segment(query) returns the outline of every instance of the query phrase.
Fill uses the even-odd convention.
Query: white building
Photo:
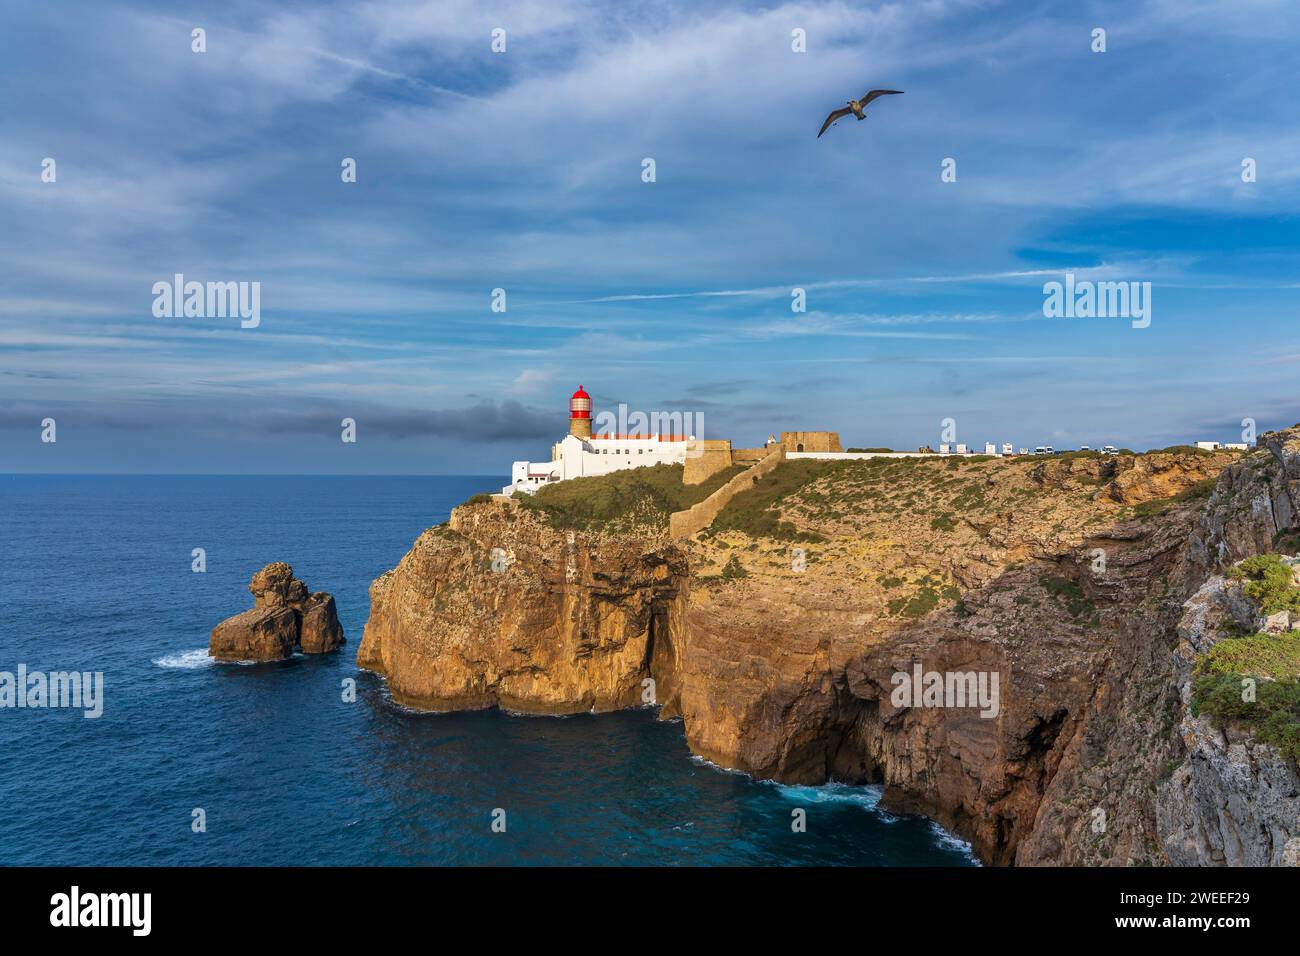
[[[689,444],[694,435],[622,434],[591,435],[591,398],[580,385],[570,400],[570,432],[552,450],[552,460],[545,462],[515,461],[512,466],[511,484],[504,487],[501,492],[506,495],[522,492],[531,494],[548,484],[573,478],[603,475],[624,469],[662,464],[685,464]]]
[[[1215,441],[1197,441],[1195,444],[1196,448],[1211,451],[1224,450],[1249,450],[1250,445],[1243,442],[1228,442],[1222,443]]]

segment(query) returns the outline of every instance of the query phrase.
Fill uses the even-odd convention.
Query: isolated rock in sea
[[[304,653],[323,653],[335,650],[344,643],[343,630],[338,620],[333,596],[322,591],[310,595],[303,604],[301,612],[300,645]]]
[[[224,620],[211,630],[210,656],[222,660],[247,660],[268,661],[285,659],[291,656],[298,639],[298,624],[296,615],[291,608],[254,608]]]
[[[210,655],[218,660],[235,661],[271,661],[287,659],[297,648],[306,653],[324,653],[335,650],[344,643],[343,630],[338,620],[333,595],[323,592],[310,593],[303,582],[293,577],[292,567],[282,561],[269,564],[253,575],[248,588],[254,599],[253,608],[224,620],[211,630]]]

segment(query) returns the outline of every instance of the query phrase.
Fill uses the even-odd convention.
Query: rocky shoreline
[[[1300,430],[1268,434],[1249,458],[1174,453],[1048,461],[830,471],[781,503],[782,517],[806,540],[807,570],[791,574],[790,543],[721,529],[676,542],[665,535],[607,535],[552,527],[541,514],[499,500],[458,507],[447,524],[424,532],[396,568],[376,579],[357,664],[385,676],[395,701],[431,711],[497,706],[522,713],[566,714],[657,704],[662,718],[681,716],[690,751],[721,767],[787,783],[881,783],[884,807],[925,814],[971,843],[981,860],[996,864],[1141,865],[1294,862],[1296,776],[1265,768],[1247,780],[1207,757],[1217,730],[1189,724],[1184,620],[1199,591],[1238,560],[1269,551],[1300,514]],[[919,661],[927,672],[999,674],[1002,700],[992,719],[971,708],[898,706],[890,699],[897,677]],[[1266,821],[1224,837],[1219,803],[1241,800]],[[1262,787],[1291,791],[1265,810]],[[1267,745],[1256,746],[1252,765],[1270,768]]]

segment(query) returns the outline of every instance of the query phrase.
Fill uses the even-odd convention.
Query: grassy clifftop
[[[1210,717],[1220,726],[1234,725],[1252,731],[1258,740],[1273,744],[1294,761],[1300,762],[1300,630],[1225,637],[1197,658],[1192,701],[1193,713]],[[1232,576],[1245,582],[1245,592],[1265,614],[1300,612],[1300,587],[1295,584],[1291,567],[1277,553],[1250,557],[1235,569]]]
[[[1220,469],[1237,456],[1180,446],[1139,455],[1106,456],[1085,452],[1050,457],[997,458],[989,456],[787,461],[735,496],[704,533],[706,538],[738,534],[751,539],[791,543],[817,543],[867,535],[891,537],[899,530],[952,533],[969,523],[978,526],[1009,512],[1045,520],[1052,531],[1082,531],[1087,525],[1153,516],[1208,496]],[[657,465],[557,483],[515,498],[521,507],[541,514],[553,527],[591,532],[653,534],[667,532],[669,515],[695,505],[745,469],[735,465],[696,485],[684,485],[681,465]]]
[[[602,476],[572,479],[543,487],[534,495],[517,495],[521,507],[543,514],[553,527],[575,530],[617,533],[655,533],[667,531],[671,513],[688,508],[705,498],[743,470],[745,466],[734,466],[716,474],[699,485],[684,485],[683,480],[684,468],[680,465],[659,464],[654,466],[630,469]]]

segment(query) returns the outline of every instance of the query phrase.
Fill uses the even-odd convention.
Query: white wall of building
[[[515,461],[512,467],[511,484],[501,490],[508,495],[516,491],[532,493],[549,483],[581,477],[599,476],[632,468],[666,464],[685,464],[690,439],[681,437],[663,438],[656,435],[631,437],[614,435],[598,436],[585,440],[573,435],[568,435],[553,447],[553,459],[548,462]]]

